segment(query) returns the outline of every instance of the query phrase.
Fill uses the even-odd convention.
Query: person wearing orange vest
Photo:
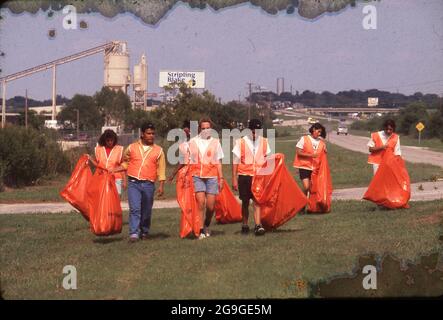
[[[183,128],[182,128],[186,135],[186,141],[183,141],[179,146],[179,162],[173,172],[168,178],[168,182],[172,182],[174,178],[180,170],[181,169],[186,166],[186,164],[185,160],[189,160],[188,152],[189,152],[190,129],[190,122],[189,120],[185,120],[183,124]]]
[[[199,208],[201,219],[204,223],[200,230],[199,240],[210,236],[209,228],[212,218],[214,212],[215,198],[223,186],[223,176],[221,160],[224,156],[219,140],[211,136],[212,121],[208,118],[204,118],[199,121],[199,135],[189,140],[188,149],[189,160],[185,160],[189,165],[190,175],[192,175],[196,200]]]
[[[117,134],[111,129],[106,129],[100,137],[97,145],[94,150],[95,157],[89,159],[94,166],[103,168],[109,170],[116,168],[120,166],[123,160],[123,146],[117,144],[118,140]],[[117,172],[119,173],[114,173],[115,181],[118,194],[121,196],[122,192],[122,188],[126,189],[126,175],[122,172]]]
[[[143,240],[148,238],[151,222],[152,208],[154,199],[155,185],[155,181],[158,179],[160,183],[157,195],[162,196],[164,191],[164,183],[166,179],[165,172],[166,165],[164,152],[162,148],[154,143],[155,131],[154,125],[150,123],[146,123],[141,126],[141,138],[127,147],[124,153],[122,166],[110,172],[117,172],[126,170],[128,177],[129,226],[130,242],[135,242],[141,238]]]
[[[266,232],[261,224],[260,213],[260,206],[256,203],[251,190],[252,184],[252,180],[257,171],[266,161],[266,156],[272,152],[266,138],[258,135],[256,131],[262,129],[262,124],[260,120],[256,119],[251,119],[248,127],[251,132],[250,136],[245,136],[237,140],[233,149],[234,158],[232,170],[232,186],[234,190],[239,192],[239,196],[242,202],[242,224],[241,233],[245,235],[249,233],[248,219],[249,215],[249,203],[252,198],[254,206],[254,213],[255,227],[254,232],[256,236],[262,235]]]
[[[401,156],[400,141],[399,136],[395,133],[396,125],[394,120],[389,119],[384,122],[383,130],[376,132],[371,133],[371,138],[367,145],[369,148],[370,155],[368,157],[368,163],[373,165],[373,174],[375,175],[382,160],[386,149],[391,149],[395,155]]]
[[[298,168],[299,170],[299,176],[303,185],[304,192],[307,196],[310,189],[311,183],[311,177],[313,170],[317,169],[320,165],[319,160],[322,152],[326,152],[326,145],[323,138],[326,136],[326,129],[319,123],[315,123],[309,128],[310,135],[302,136],[296,145],[296,152],[293,167]]]

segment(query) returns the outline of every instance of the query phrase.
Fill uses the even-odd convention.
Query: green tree
[[[104,122],[103,118],[97,106],[93,97],[85,95],[76,94],[72,99],[66,108],[62,109],[62,111],[58,114],[57,119],[63,123],[69,122],[74,129],[77,125],[77,109],[79,112],[79,128],[82,130],[95,130],[99,129],[103,126]]]
[[[36,111],[32,110],[28,110],[28,126],[38,130],[44,128],[45,118],[44,116],[40,115],[38,115]],[[25,120],[25,112],[20,112],[19,115],[18,120],[18,124],[22,126],[25,126],[26,121]]]

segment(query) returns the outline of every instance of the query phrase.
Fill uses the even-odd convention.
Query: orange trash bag
[[[64,188],[60,193],[60,196],[70,203],[73,207],[80,211],[83,217],[89,222],[89,210],[86,191],[89,183],[92,177],[92,172],[89,166],[88,161],[89,157],[87,154],[83,154],[79,159],[68,182]]]
[[[97,169],[92,177],[87,191],[90,216],[90,230],[96,235],[104,236],[119,233],[121,233],[122,227],[122,210],[119,197],[115,183],[115,179],[114,175],[104,170]]]
[[[277,228],[285,223],[295,216],[307,203],[307,198],[294,180],[284,163],[284,154],[278,153],[269,157],[264,168],[259,170],[258,174],[253,177],[252,186],[252,192],[254,197],[259,204],[261,209],[261,222],[264,228],[268,230]]]
[[[235,196],[229,187],[225,180],[223,180],[223,188],[221,192],[216,196],[215,203],[215,207],[216,219],[218,223],[224,224],[242,222],[242,213],[241,206],[237,200]]]
[[[363,197],[363,199],[371,201],[381,206],[392,209],[405,208],[409,208],[408,203],[411,195],[410,184],[410,178],[403,159],[399,156],[394,155],[392,150],[387,149],[381,163],[366,192]]]
[[[181,209],[180,233],[180,237],[183,238],[187,237],[189,234],[193,233],[197,238],[200,234],[201,220],[198,210],[198,206],[195,198],[194,189],[192,178],[187,166],[185,166],[179,170],[177,175],[176,186],[176,193],[177,201]]]
[[[331,211],[331,203],[333,187],[332,186],[332,181],[326,153],[323,153],[321,156],[319,168],[313,171],[311,177],[311,184],[309,197],[308,202],[308,207],[307,211],[310,213],[327,213]]]

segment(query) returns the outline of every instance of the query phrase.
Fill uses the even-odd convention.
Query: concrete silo
[[[143,107],[145,110],[147,106],[146,98],[147,100],[147,88],[148,74],[147,63],[145,53],[141,57],[140,63],[134,66],[133,86],[134,96],[134,107]]]
[[[127,48],[127,42],[115,41],[112,43],[116,44],[111,48],[106,50],[104,60],[104,86],[108,87],[114,90],[118,90],[120,89],[127,94],[127,89],[130,82],[129,55]]]

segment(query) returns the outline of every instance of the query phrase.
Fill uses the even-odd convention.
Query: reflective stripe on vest
[[[130,176],[139,180],[148,180],[154,182],[157,177],[157,168],[158,160],[161,154],[162,150],[160,146],[154,144],[150,149],[145,152],[139,142],[135,142],[129,146],[130,156],[127,172],[128,176]]]
[[[313,145],[309,137],[309,136],[305,135],[304,138],[303,152],[305,153],[312,154],[316,153],[320,155],[316,158],[298,156],[297,151],[296,149],[295,159],[294,157],[293,167],[303,169],[310,170],[314,170],[314,168],[318,167],[320,159],[321,152],[323,152],[325,148],[324,142],[320,140],[318,148],[315,152],[313,146]]]
[[[254,155],[252,150],[248,147],[244,138],[240,139],[240,162],[238,165],[238,174],[243,175],[254,176],[256,172],[261,166],[265,164],[266,160],[267,143],[267,139],[262,137],[262,143],[258,145],[258,150]]]
[[[123,150],[123,146],[115,145],[111,150],[109,156],[107,155],[105,146],[95,146],[95,156],[99,166],[109,169],[117,168],[121,164],[122,160]],[[124,172],[120,172],[118,173],[114,173],[115,179],[123,179]]]
[[[202,155],[196,141],[198,140],[194,138],[190,140],[189,144],[190,160],[190,165],[191,175],[201,177],[203,178],[218,177],[218,173],[217,164],[219,164],[218,159],[215,159],[218,150],[219,140],[214,138],[212,140]]]
[[[381,150],[379,151],[373,152],[369,154],[368,159],[368,163],[371,164],[381,164],[383,156],[384,156],[385,152],[385,150]],[[390,138],[389,138],[387,142],[388,148],[392,149],[393,153],[398,140],[398,135],[394,134],[393,132]],[[375,144],[376,148],[380,147],[384,145],[380,136],[379,132],[373,132],[375,133],[371,133],[371,137]]]

